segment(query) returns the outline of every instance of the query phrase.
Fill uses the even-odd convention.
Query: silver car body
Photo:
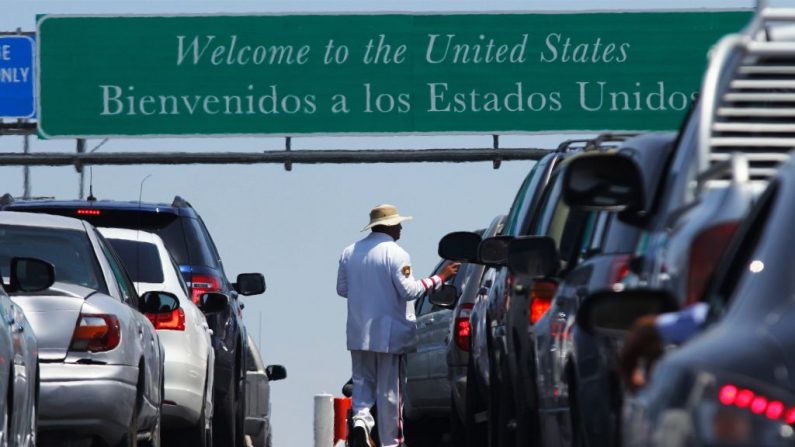
[[[247,435],[251,437],[251,446],[256,447],[270,447],[272,443],[272,430],[270,418],[271,411],[270,394],[270,381],[266,371],[265,365],[261,357],[256,343],[249,336],[248,341],[248,370],[246,376],[246,416],[245,431]]]
[[[0,363],[0,396],[5,396],[0,402],[0,436],[8,440],[8,444],[22,447],[35,446],[37,413],[36,386],[38,371],[37,354],[37,343],[30,325],[21,308],[12,301],[2,288],[0,288],[0,348],[0,359],[5,360]],[[4,265],[2,269],[5,274],[8,267]]]
[[[33,229],[53,234],[71,233],[86,237],[89,254],[68,259],[56,259],[47,249],[47,241],[37,240],[41,245],[27,243],[9,247],[5,240],[0,246],[4,256],[35,256],[56,266],[56,283],[46,291],[28,295],[15,294],[12,298],[23,310],[38,340],[40,371],[39,431],[54,431],[55,442],[63,442],[67,435],[98,438],[112,445],[132,435],[142,439],[150,439],[159,435],[163,361],[162,348],[154,327],[144,315],[137,311],[138,298],[130,281],[114,253],[91,225],[77,219],[39,214],[11,212],[0,212],[0,229],[22,231]],[[71,342],[81,314],[101,314],[115,316],[119,322],[120,341],[114,349],[97,352],[72,350]],[[86,263],[94,264],[99,277],[90,276],[91,284],[79,284],[61,281],[64,270],[86,268]],[[101,284],[100,291],[85,285]]]
[[[204,408],[206,417],[211,421],[213,412],[212,402],[213,376],[215,355],[211,343],[209,326],[204,315],[188,296],[187,287],[161,238],[155,234],[142,231],[112,228],[99,228],[100,233],[114,246],[114,240],[122,240],[155,245],[163,272],[163,283],[133,282],[139,295],[152,291],[162,291],[172,293],[178,297],[181,309],[185,317],[185,327],[184,331],[158,329],[157,333],[165,350],[163,419],[164,429],[192,426],[198,423]]]

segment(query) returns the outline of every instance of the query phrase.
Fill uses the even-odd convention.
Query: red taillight
[[[785,406],[783,402],[779,401],[770,401],[767,397],[755,393],[748,389],[740,389],[733,385],[724,385],[719,391],[718,398],[721,403],[726,406],[735,406],[741,409],[748,409],[753,413],[759,415],[763,415],[771,420],[778,420],[784,417],[784,422],[791,425],[795,423],[795,407],[789,409],[785,411]]]
[[[471,311],[474,306],[471,304],[462,304],[460,308],[459,313],[455,321],[454,336],[454,340],[457,347],[462,350],[468,352],[470,345],[470,338],[471,330],[470,321]]]
[[[609,284],[614,284],[619,283],[630,273],[629,264],[632,258],[632,254],[627,254],[625,255],[620,255],[615,257],[611,263],[609,279]]]
[[[547,312],[551,305],[552,299],[556,292],[558,286],[556,282],[547,280],[537,280],[533,282],[530,291],[530,299],[529,320],[531,324],[535,324]]]
[[[192,291],[192,301],[197,304],[201,295],[210,292],[217,292],[221,291],[221,283],[219,278],[213,275],[201,274],[192,274],[190,286]]]
[[[739,226],[739,221],[732,221],[708,228],[696,236],[691,247],[686,304],[691,304],[700,301],[708,281],[719,261],[724,253],[729,241]]]
[[[155,314],[149,313],[145,314],[146,316],[152,323],[156,330],[170,330],[185,331],[185,315],[183,309],[179,308],[171,312]]]
[[[104,314],[80,314],[73,336],[70,347],[71,351],[82,351],[99,352],[112,350],[119,344],[121,337],[120,325],[116,316]]]
[[[100,215],[102,211],[95,209],[79,209],[75,211],[77,215]]]

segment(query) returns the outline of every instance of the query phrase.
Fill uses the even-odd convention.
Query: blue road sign
[[[0,118],[33,118],[35,114],[34,49],[34,41],[31,36],[21,35],[0,36]]]

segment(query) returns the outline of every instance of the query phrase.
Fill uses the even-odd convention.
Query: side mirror
[[[172,312],[180,307],[179,299],[173,294],[167,292],[157,291],[151,291],[143,294],[139,300],[139,312],[146,314],[164,314]]]
[[[198,308],[206,315],[220,313],[227,309],[229,302],[228,296],[222,293],[213,292],[203,294],[199,297]]]
[[[52,286],[55,280],[54,271],[54,266],[47,262],[36,258],[16,257],[11,259],[10,284],[10,288],[9,292],[37,292],[45,290]]]
[[[449,309],[455,307],[459,296],[457,288],[453,285],[445,284],[440,289],[431,293],[428,298],[431,303],[438,306]]]
[[[644,206],[644,183],[640,169],[632,158],[618,153],[591,153],[573,157],[565,170],[563,184],[563,197],[568,206],[598,211],[609,211],[642,210]]]
[[[266,374],[270,382],[271,381],[276,381],[285,379],[287,376],[286,368],[281,365],[268,365],[265,369]]]
[[[647,315],[676,311],[678,307],[676,299],[666,291],[647,289],[634,289],[628,291],[620,292],[608,291],[598,292],[588,296],[583,302],[576,316],[576,323],[587,332],[603,336],[623,338],[630,329],[637,318]]]
[[[478,247],[482,239],[479,234],[472,232],[455,232],[445,235],[440,241],[438,247],[438,253],[441,258],[459,262],[476,263],[478,260]]]
[[[478,261],[482,264],[493,267],[499,267],[506,266],[508,262],[509,244],[515,238],[511,236],[497,236],[483,240],[478,248]]]
[[[263,275],[259,273],[246,273],[237,275],[237,280],[234,286],[235,290],[240,294],[245,296],[256,295],[264,293],[266,289],[265,279]]]
[[[559,253],[557,249],[555,241],[550,237],[546,236],[530,236],[516,238],[509,243],[508,252],[508,266],[511,271],[518,274],[536,277],[543,277],[552,276],[556,274],[560,268],[560,264]]]

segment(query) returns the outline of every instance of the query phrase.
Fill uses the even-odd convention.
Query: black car
[[[101,200],[71,201],[45,200],[15,200],[7,193],[0,201],[3,210],[7,210],[53,214],[79,218],[87,221],[98,227],[139,229],[158,234],[177,263],[195,302],[206,292],[222,292],[230,297],[227,310],[207,317],[208,323],[213,332],[212,339],[215,355],[213,439],[217,446],[245,446],[244,436],[247,357],[248,343],[238,295],[254,295],[263,293],[265,289],[264,277],[257,273],[239,275],[235,284],[227,279],[220,256],[204,223],[193,207],[185,200],[178,196],[169,204],[163,204]]]
[[[575,330],[573,318],[584,298],[590,293],[620,285],[629,272],[629,265],[634,255],[635,248],[646,228],[641,224],[629,224],[619,219],[617,214],[602,211],[597,214],[590,232],[590,238],[580,250],[582,258],[572,270],[554,272],[552,278],[560,282],[549,311],[535,325],[536,378],[542,445],[561,445],[571,440],[573,445],[583,445],[587,437],[589,445],[614,445],[618,414],[617,401],[611,397],[617,393],[610,390],[619,384],[604,363],[603,348],[592,335]],[[651,134],[628,139],[619,150],[609,154],[601,153],[583,156],[571,161],[568,177],[575,180],[588,175],[579,169],[598,160],[605,160],[605,168],[615,172],[621,172],[619,156],[633,160],[644,173],[650,185],[658,185],[657,181],[665,172],[666,161],[672,151],[675,134]],[[644,189],[647,196],[652,197],[658,193],[653,186]],[[536,252],[538,256],[559,257],[558,253]]]
[[[530,276],[520,275],[508,268],[506,256],[482,256],[484,252],[492,251],[486,246],[503,247],[514,238],[531,235],[548,235],[554,242],[555,248],[560,251],[563,271],[573,268],[581,257],[580,250],[589,228],[593,226],[594,213],[567,207],[562,200],[562,182],[567,162],[580,154],[614,148],[628,136],[622,135],[603,135],[596,139],[563,143],[558,151],[546,156],[535,165],[523,184],[510,210],[502,236],[483,241],[480,245],[480,255],[471,261],[497,268],[493,285],[488,292],[486,315],[479,315],[485,322],[471,322],[471,326],[488,328],[486,338],[489,370],[487,374],[478,373],[477,382],[488,394],[473,402],[473,406],[486,405],[488,438],[493,446],[524,445],[537,438],[539,431],[535,377],[534,326],[549,308],[557,285],[556,280],[539,281]],[[448,241],[448,246],[467,245],[467,241],[454,239]],[[443,253],[447,258],[456,259],[453,253]],[[473,355],[483,351],[473,347]],[[477,358],[470,365],[480,364]]]
[[[702,301],[709,304],[705,330],[689,342],[665,355],[653,368],[649,385],[625,404],[625,441],[634,445],[651,445],[663,438],[671,445],[792,445],[795,440],[795,362],[790,354],[795,348],[795,286],[792,257],[795,240],[792,229],[795,224],[795,163],[791,162],[785,165],[756,204],[730,244]],[[584,329],[608,338],[627,330],[636,317],[677,307],[676,298],[665,292],[638,289],[623,293],[605,293],[593,296],[577,317]],[[627,309],[628,299],[638,304]]]

